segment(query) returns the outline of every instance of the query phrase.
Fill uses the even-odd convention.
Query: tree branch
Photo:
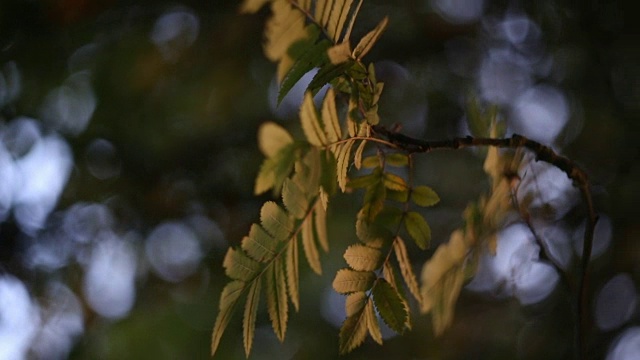
[[[583,238],[583,251],[580,264],[578,292],[576,297],[579,321],[577,339],[577,351],[579,359],[586,359],[588,351],[587,338],[590,326],[588,300],[588,271],[591,254],[595,226],[598,220],[598,216],[595,211],[587,173],[571,160],[556,153],[549,147],[520,135],[515,134],[508,138],[475,138],[470,136],[436,141],[428,141],[414,138],[389,130],[381,125],[372,126],[373,132],[384,137],[397,148],[410,153],[427,153],[435,150],[464,148],[468,147],[491,146],[502,148],[525,148],[535,154],[537,161],[543,161],[552,165],[563,171],[580,191],[586,207],[587,221]]]

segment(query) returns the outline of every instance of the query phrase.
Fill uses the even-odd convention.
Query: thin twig
[[[588,307],[588,273],[595,226],[598,220],[598,216],[595,211],[587,173],[571,160],[554,152],[551,148],[520,135],[515,134],[508,138],[475,138],[470,136],[436,141],[428,141],[414,138],[389,130],[382,126],[377,125],[372,127],[373,132],[384,137],[398,148],[411,153],[427,153],[435,150],[450,149],[457,149],[469,147],[490,146],[515,149],[525,148],[535,154],[536,160],[548,163],[563,171],[580,191],[587,210],[587,221],[583,238],[583,251],[580,264],[578,288],[576,298],[577,316],[579,320],[577,339],[577,350],[578,358],[587,359],[588,349],[587,339],[590,326]]]

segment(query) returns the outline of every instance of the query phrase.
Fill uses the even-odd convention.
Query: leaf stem
[[[589,267],[595,226],[598,220],[598,216],[595,210],[592,196],[590,183],[586,172],[571,160],[554,152],[551,148],[520,135],[514,134],[508,138],[488,138],[460,137],[447,140],[430,141],[414,138],[395,132],[391,131],[380,125],[372,126],[373,133],[386,138],[395,148],[404,150],[410,153],[427,153],[435,150],[452,149],[459,149],[469,147],[492,146],[502,148],[510,148],[514,149],[525,148],[535,154],[536,160],[548,163],[563,171],[580,191],[587,210],[587,221],[583,238],[583,250],[579,270],[579,280],[576,301],[578,324],[578,330],[576,335],[577,355],[578,359],[587,359],[588,347],[587,339],[590,326],[590,320],[588,310],[588,283]]]

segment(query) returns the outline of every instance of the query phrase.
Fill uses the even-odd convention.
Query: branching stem
[[[588,273],[595,227],[598,220],[598,216],[595,211],[590,185],[586,172],[571,160],[556,153],[549,147],[520,135],[515,134],[508,138],[475,138],[470,136],[446,140],[430,141],[414,138],[389,130],[382,126],[377,125],[372,127],[373,132],[385,138],[397,148],[410,153],[427,153],[435,150],[458,149],[469,147],[481,147],[492,146],[502,148],[510,148],[514,149],[525,148],[535,154],[536,160],[548,163],[563,171],[580,191],[587,210],[587,221],[583,238],[583,251],[580,264],[578,289],[576,296],[577,317],[579,322],[576,340],[578,359],[587,359],[588,348],[587,339],[590,327],[588,301]]]

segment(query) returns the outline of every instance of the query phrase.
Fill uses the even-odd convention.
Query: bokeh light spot
[[[118,156],[115,146],[110,142],[104,139],[96,139],[90,143],[86,150],[85,155],[88,170],[93,176],[101,180],[104,180],[116,177],[120,174],[121,168],[121,161]]]
[[[134,249],[131,244],[118,238],[113,233],[105,237],[93,249],[90,261],[87,266],[84,281],[84,292],[86,300],[93,310],[106,318],[121,318],[127,315],[133,306],[135,298],[135,288],[134,279],[136,272],[136,258]]]
[[[596,322],[599,328],[605,331],[613,330],[627,322],[634,315],[638,301],[638,295],[632,278],[627,274],[618,274],[609,280],[602,288],[596,298],[595,315]]]
[[[611,346],[608,354],[605,360],[636,360],[640,351],[640,327],[636,326],[627,329],[615,340]]]
[[[166,222],[155,228],[148,237],[145,244],[145,252],[148,260],[156,274],[165,280],[173,282],[179,282],[194,273],[197,269],[203,255],[198,239],[192,230],[184,224],[177,222]]]

